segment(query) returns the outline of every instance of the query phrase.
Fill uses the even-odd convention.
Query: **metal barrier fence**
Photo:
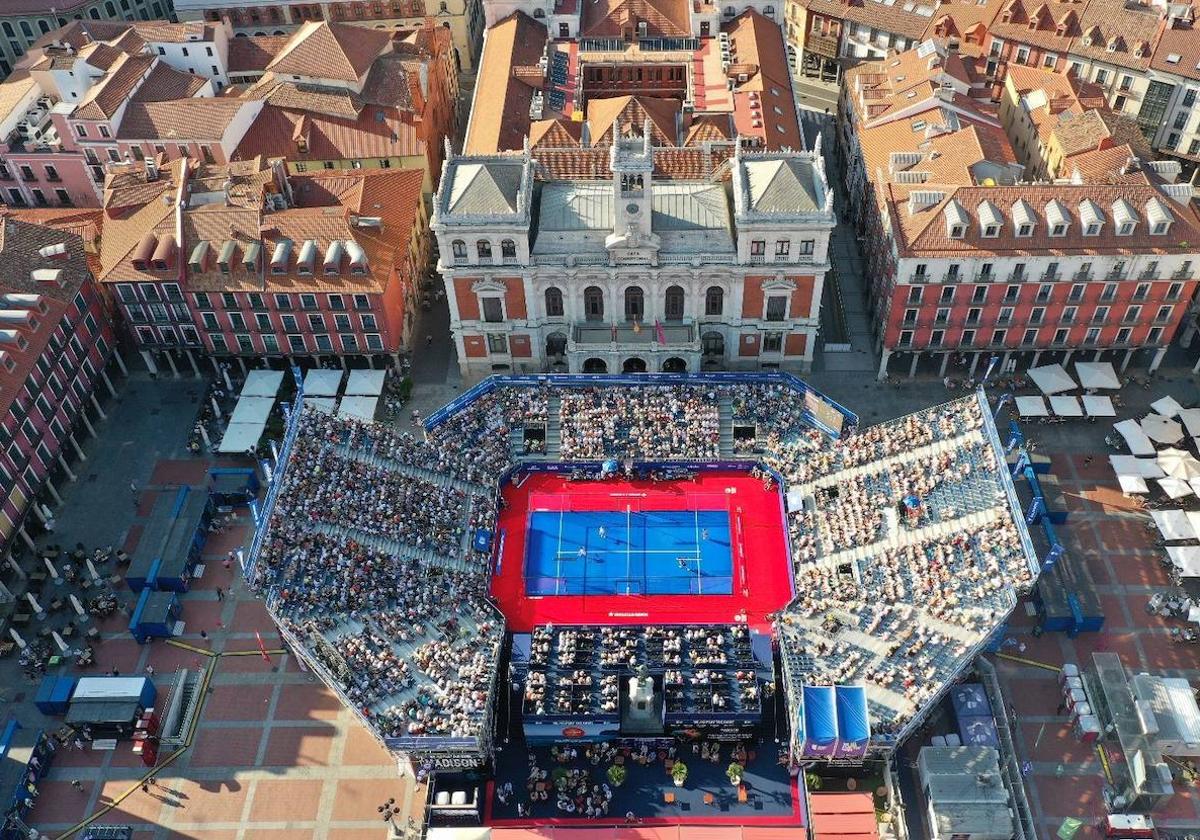
[[[258,582],[258,562],[268,530],[268,524],[279,494],[290,458],[291,452],[298,435],[304,396],[302,376],[299,367],[292,367],[292,372],[297,388],[294,400],[290,408],[284,403],[286,422],[284,438],[273,467],[268,473],[270,483],[259,513],[254,535],[249,549],[242,558],[242,573],[248,585],[255,586]]]
[[[502,387],[535,387],[626,386],[700,384],[781,384],[792,388],[806,404],[804,420],[836,439],[859,425],[858,416],[792,374],[782,371],[759,371],[755,372],[722,372],[663,374],[568,374],[494,375],[485,379],[428,417],[424,423],[426,431],[432,431],[483,396]],[[839,415],[834,425],[834,415]]]

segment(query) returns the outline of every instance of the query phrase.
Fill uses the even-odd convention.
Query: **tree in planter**
[[[807,788],[810,790],[820,790],[823,785],[823,780],[817,773],[807,773],[805,779]]]
[[[688,775],[688,768],[682,761],[676,761],[670,770],[675,786],[682,787]]]
[[[731,762],[727,768],[726,774],[732,784],[736,786],[741,783],[744,770],[743,765],[737,762]]]
[[[606,775],[609,782],[613,787],[619,787],[625,782],[627,775],[627,771],[623,766],[614,764],[607,769]]]

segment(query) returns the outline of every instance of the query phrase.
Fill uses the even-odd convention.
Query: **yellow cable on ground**
[[[208,698],[208,691],[215,668],[215,664],[206,670],[200,688],[200,702],[195,715],[191,721],[182,746],[157,765],[148,771],[129,788],[104,806],[58,836],[55,840],[66,840],[76,833],[107,814],[140,789],[143,784],[173,762],[192,746],[197,727]],[[204,650],[173,640],[166,640],[169,644],[207,654],[214,659],[219,659],[222,654]],[[241,651],[229,655],[244,655]],[[252,653],[261,653],[256,650]]]
[[[996,654],[997,657],[1007,660],[1052,671],[1057,673],[1061,671],[1061,667],[1031,659],[1012,655],[1000,652]]]
[[[1101,743],[1097,743],[1096,750],[1101,761],[1105,776],[1110,785],[1113,781],[1113,779],[1106,753]]]
[[[201,648],[197,646],[184,642],[173,639],[166,639],[165,642],[169,645],[212,657],[218,656],[219,654],[207,649]]]

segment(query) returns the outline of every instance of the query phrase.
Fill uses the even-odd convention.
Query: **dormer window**
[[[1118,235],[1125,236],[1132,235],[1134,228],[1134,223],[1130,222],[1122,222],[1118,228]]]
[[[1017,231],[1017,237],[1028,237],[1032,235],[1032,225],[1028,224],[1019,224]]]
[[[1099,235],[1102,226],[1098,223],[1089,223],[1085,228],[1085,235],[1090,237]]]
[[[949,236],[953,239],[962,239],[965,235],[965,226],[958,224],[950,226]]]
[[[1052,225],[1051,234],[1052,237],[1062,237],[1066,235],[1067,228],[1065,224],[1060,224]]]
[[[1155,223],[1150,231],[1154,235],[1161,235],[1166,234],[1169,228],[1169,222],[1164,222],[1160,221]]]
[[[999,226],[997,225],[989,224],[984,226],[983,233],[984,238],[994,238],[998,236],[999,232]]]

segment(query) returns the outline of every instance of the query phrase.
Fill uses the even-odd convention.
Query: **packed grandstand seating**
[[[488,557],[472,544],[475,531],[494,527],[499,479],[529,450],[519,444],[525,429],[538,429],[549,445],[535,457],[563,461],[752,459],[782,477],[791,508],[787,517],[797,597],[775,622],[791,684],[866,683],[876,732],[885,737],[900,730],[966,661],[1015,603],[1015,591],[1031,582],[1029,550],[1010,509],[1003,474],[974,395],[834,439],[809,424],[802,396],[785,382],[736,380],[670,385],[568,385],[501,385],[460,407],[420,437],[307,409],[267,529],[257,581],[279,621],[329,673],[340,692],[386,736],[485,737],[504,622],[487,597]],[[534,638],[524,705],[530,713],[613,712],[618,702],[617,669],[661,663],[669,702],[736,710],[759,702],[744,627],[562,628]],[[735,424],[755,431],[735,443],[728,427]]]

